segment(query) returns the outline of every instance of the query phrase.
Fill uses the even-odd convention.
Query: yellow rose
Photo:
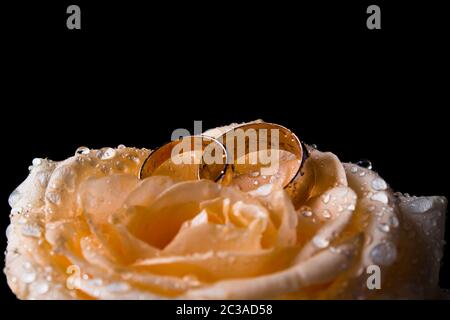
[[[5,271],[11,289],[20,299],[149,299],[172,298],[201,299],[257,299],[264,298],[309,299],[364,298],[433,298],[439,296],[438,279],[443,237],[446,199],[442,197],[413,198],[396,195],[375,172],[352,164],[342,164],[335,155],[312,149],[295,184],[286,190],[270,184],[250,192],[204,180],[177,182],[168,177],[154,176],[141,181],[137,179],[138,169],[150,151],[130,148],[106,149],[97,150],[81,150],[80,154],[61,162],[36,160],[29,176],[9,198],[13,209],[9,229]],[[381,274],[381,288],[371,288],[369,281],[371,266],[379,267]]]

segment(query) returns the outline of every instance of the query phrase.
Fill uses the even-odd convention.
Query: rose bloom
[[[341,299],[440,298],[442,294],[438,286],[440,263],[442,256],[446,201],[445,197],[408,197],[393,193],[384,180],[373,171],[356,165],[343,163],[332,153],[325,153],[312,149],[295,183],[285,190],[275,184],[268,184],[249,192],[207,180],[178,182],[167,176],[153,176],[140,181],[137,177],[140,166],[149,153],[147,149],[121,148],[95,150],[82,149],[73,157],[61,162],[35,159],[29,176],[10,197],[11,223],[7,230],[8,242],[5,271],[9,285],[19,299]],[[371,278],[374,269],[381,274],[379,279]]]

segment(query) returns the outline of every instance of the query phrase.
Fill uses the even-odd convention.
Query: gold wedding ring
[[[144,160],[139,173],[139,179],[144,179],[153,175],[168,175],[181,180],[210,179],[208,180],[219,181],[225,172],[227,165],[227,153],[225,147],[215,139],[207,136],[187,136],[180,139],[172,141],[156,149]],[[221,159],[221,161],[217,161],[204,166],[204,151],[210,149],[214,152],[215,159]],[[174,153],[175,148],[180,147],[180,150],[185,151],[185,157],[184,162],[176,164],[175,158],[179,156],[178,160],[182,161],[180,152]],[[199,166],[203,166],[202,170]]]
[[[296,135],[290,130],[278,124],[262,122],[254,122],[235,127],[227,131],[220,136],[215,138],[206,136],[189,136],[168,143],[153,151],[144,162],[139,173],[139,178],[143,179],[153,175],[168,175],[183,180],[207,179],[225,184],[233,184],[246,191],[255,189],[261,185],[269,183],[276,183],[285,188],[294,181],[299,173],[306,155],[302,144]],[[175,148],[185,151],[194,150],[193,163],[188,161],[181,164],[175,164],[177,157],[182,157],[175,152]],[[189,160],[189,155],[185,152],[186,158],[183,160]],[[265,158],[261,159],[263,154]]]
[[[299,173],[304,160],[305,155],[302,144],[298,138],[292,131],[285,127],[277,124],[264,122],[254,122],[245,124],[232,128],[216,139],[226,147],[231,164],[226,170],[231,171],[234,182],[238,184],[241,189],[249,190],[254,189],[264,184],[277,182],[282,188],[286,187],[295,180]],[[268,157],[269,163],[264,164],[259,161],[252,163],[251,155],[256,157],[266,150],[266,155],[275,155],[279,157]],[[278,172],[270,172],[269,168],[275,164],[279,168]]]

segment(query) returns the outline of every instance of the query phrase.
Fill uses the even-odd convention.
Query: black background
[[[203,120],[203,129],[260,118],[289,127],[304,141],[335,153],[344,161],[371,160],[375,169],[397,190],[415,195],[449,195],[448,120],[446,113],[448,106],[448,27],[442,2],[380,1],[311,1],[294,5],[271,2],[169,2],[144,5],[135,1],[75,1],[28,1],[6,6],[1,14],[3,59],[1,119],[2,165],[0,239],[2,248],[6,247],[4,231],[9,221],[8,195],[27,175],[33,157],[46,157],[58,161],[72,155],[78,146],[85,145],[93,148],[122,145],[152,148],[168,141],[173,130],[180,127],[193,130],[193,120]],[[82,30],[67,30],[65,10],[70,3],[81,6]],[[379,4],[382,14],[382,30],[366,29],[366,9],[369,4]],[[450,288],[450,254],[447,246],[441,277],[441,287]],[[1,298],[15,299],[1,275]]]

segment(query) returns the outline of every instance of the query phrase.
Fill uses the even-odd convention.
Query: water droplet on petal
[[[311,217],[313,215],[312,211],[306,210],[307,211],[302,211],[301,214],[305,217]]]
[[[372,162],[371,164],[370,160],[366,159],[361,159],[363,160],[358,161],[356,164],[361,167],[371,170],[372,168]]]
[[[110,284],[105,288],[110,292],[119,293],[128,291],[130,288],[128,284],[123,282],[114,282]]]
[[[315,236],[312,241],[315,246],[319,248],[324,248],[328,247],[329,243],[329,240],[324,238],[320,236]]]
[[[391,265],[395,260],[397,256],[397,251],[395,246],[390,242],[384,242],[375,246],[371,251],[370,255],[374,263],[379,265],[386,266]]]
[[[61,196],[60,193],[56,192],[49,192],[46,194],[46,198],[52,203],[55,204],[59,204],[61,200]]]
[[[9,203],[10,207],[14,207],[16,203],[20,200],[20,194],[18,190],[16,188],[10,195],[8,199],[8,205]]]
[[[38,166],[42,164],[42,159],[38,158],[34,158],[32,161],[32,165],[34,166]]]
[[[121,144],[119,145],[118,145],[117,149],[124,149],[127,147],[125,145]]]
[[[332,218],[331,217],[331,212],[330,214],[329,210],[325,209],[322,213],[323,218],[328,219]]]
[[[84,154],[84,155],[89,154],[90,150],[88,147],[82,146],[78,148],[77,148],[75,152],[75,155]]]
[[[257,177],[261,174],[260,173],[259,171],[253,171],[255,172],[251,172],[250,175],[253,177]]]
[[[382,232],[386,232],[386,233],[390,231],[390,226],[388,224],[384,223],[380,223],[378,226],[378,229],[382,231]]]
[[[11,214],[14,215],[18,215],[22,213],[23,211],[22,207],[16,207],[11,209]]]
[[[330,252],[337,254],[342,252],[341,251],[340,249],[333,246],[330,246],[329,248]]]
[[[21,274],[21,281],[25,283],[32,283],[36,278],[36,273],[33,271],[29,271]]]
[[[22,226],[21,231],[22,235],[30,237],[34,237],[39,238],[41,235],[41,228],[37,225],[26,224]]]
[[[388,202],[388,197],[385,192],[381,191],[380,192],[376,192],[376,193],[372,195],[370,199],[376,201],[378,201],[382,203],[387,204]]]
[[[306,206],[302,206],[299,211],[301,215],[303,215],[305,217],[311,217],[313,214],[313,212],[312,212],[310,207]]]
[[[97,157],[102,160],[109,160],[115,157],[116,155],[116,150],[112,148],[108,147],[107,148],[103,148],[97,152]]]
[[[261,186],[257,189],[249,192],[249,194],[250,194],[254,196],[266,196],[270,194],[272,190],[273,186],[272,184],[266,184]]]
[[[13,231],[13,227],[10,223],[6,229],[6,237],[9,238],[11,237]],[[5,254],[6,256],[6,253]]]
[[[89,280],[89,283],[95,286],[102,286],[103,284],[103,280],[99,278],[95,278],[91,280]]]
[[[49,173],[42,171],[38,173],[36,177],[42,187],[46,187],[48,183],[49,179],[50,178]]]
[[[433,208],[433,202],[430,198],[426,197],[421,197],[402,202],[401,201],[400,205],[404,211],[405,211],[412,214],[420,214],[425,213],[429,211]]]
[[[353,173],[357,173],[358,169],[358,167],[356,166],[352,166],[350,170],[352,174]]]
[[[371,184],[373,189],[378,191],[383,190],[384,190],[388,187],[387,186],[386,182],[382,179],[378,177],[373,180],[372,180]]]
[[[27,262],[24,262],[22,266],[24,268],[22,269],[29,270],[30,270],[32,266],[30,262],[26,261]]]
[[[46,282],[42,282],[40,283],[36,283],[34,287],[35,292],[38,294],[46,294],[44,293],[48,292],[49,288],[48,284]]]
[[[323,195],[322,198],[323,203],[327,204],[329,202],[330,198],[330,194],[326,193],[328,194]]]

